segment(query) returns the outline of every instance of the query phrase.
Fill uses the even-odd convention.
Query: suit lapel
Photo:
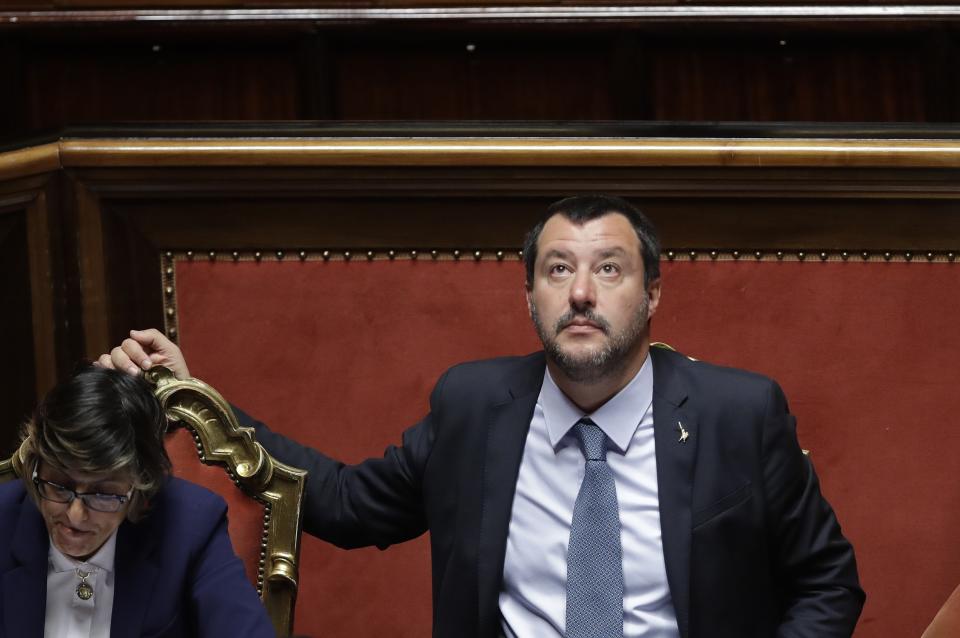
[[[690,586],[690,562],[692,522],[691,508],[694,466],[699,438],[696,415],[684,407],[687,397],[687,391],[677,372],[675,358],[681,356],[657,351],[657,347],[650,350],[654,369],[654,392],[653,407],[660,517],[663,548],[668,581],[681,635],[685,638],[689,635]],[[685,431],[686,438],[680,441]]]
[[[49,536],[41,515],[30,499],[25,496],[21,504],[20,514],[11,544],[11,554],[20,565],[3,574],[2,580],[5,629],[6,635],[27,638],[39,638],[43,636],[45,617],[47,563],[49,548]]]
[[[151,559],[151,553],[156,541],[156,536],[151,533],[149,514],[147,519],[137,525],[125,521],[118,530],[115,564],[115,583],[114,602],[111,623],[111,636],[131,636],[140,635],[156,582],[160,572],[158,567]]]
[[[531,357],[518,374],[508,380],[509,400],[494,406],[488,427],[485,454],[478,560],[478,586],[479,608],[478,636],[493,635],[496,630],[498,597],[501,585],[509,523],[518,474],[529,426],[543,380],[545,361],[542,353]]]

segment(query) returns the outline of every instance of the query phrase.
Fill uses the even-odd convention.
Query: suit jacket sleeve
[[[795,421],[788,411],[784,395],[776,384],[772,383],[766,410],[761,450],[768,518],[767,523],[773,543],[774,582],[782,589],[780,599],[785,601],[777,636],[784,638],[809,638],[847,637],[851,635],[862,608],[865,596],[859,585],[853,548],[843,535],[833,510],[821,494],[817,477],[809,458],[802,453],[797,442]]]
[[[285,463],[308,471],[304,508],[304,528],[306,532],[343,548],[352,548],[373,545],[382,548],[417,537],[427,531],[427,520],[422,499],[422,477],[432,449],[438,418],[439,397],[448,375],[444,373],[431,394],[431,412],[422,421],[405,431],[402,436],[402,446],[387,446],[382,458],[370,459],[356,465],[346,465],[271,430],[242,411],[234,408],[241,425],[254,428],[259,442],[275,457]]]

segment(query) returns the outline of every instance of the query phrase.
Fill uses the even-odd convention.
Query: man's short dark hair
[[[171,465],[163,443],[166,419],[151,388],[144,379],[123,372],[90,366],[86,366],[56,386],[47,394],[23,429],[24,443],[21,448],[24,464],[24,481],[29,492],[37,497],[30,474],[39,460],[63,471],[94,474],[128,470],[133,482],[133,491],[126,517],[136,521],[144,514],[150,498],[158,492],[170,472]]]
[[[559,214],[576,224],[582,224],[608,214],[617,213],[621,214],[629,220],[637,235],[641,245],[641,252],[644,268],[644,281],[645,285],[660,277],[660,245],[656,229],[647,217],[631,204],[620,197],[597,194],[595,195],[581,195],[565,198],[550,205],[541,219],[527,234],[523,246],[523,255],[526,271],[526,281],[528,289],[532,289],[538,250],[538,240],[547,221],[555,215]]]

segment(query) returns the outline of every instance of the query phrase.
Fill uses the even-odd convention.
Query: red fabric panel
[[[664,295],[652,335],[699,359],[761,371],[780,380],[798,417],[801,443],[811,449],[823,486],[856,550],[868,599],[857,638],[919,635],[956,584],[960,553],[953,541],[960,522],[960,487],[951,480],[960,431],[954,424],[958,407],[951,377],[960,348],[960,279],[955,265],[922,263],[664,262]],[[523,303],[522,268],[517,262],[197,262],[179,262],[176,273],[181,341],[193,373],[277,429],[350,462],[376,454],[426,411],[428,393],[439,374],[450,364],[467,359],[529,352],[538,346]],[[305,537],[296,630],[306,634],[340,636],[429,636],[430,596],[428,544],[422,539],[381,553],[376,550],[340,551]]]
[[[203,486],[218,494],[226,500],[228,505],[228,527],[234,550],[243,561],[249,581],[256,586],[257,581],[264,517],[264,506],[258,501],[244,494],[233,482],[227,474],[224,467],[217,465],[206,465],[200,461],[193,437],[185,427],[178,427],[166,436],[166,447],[172,463],[175,475]]]

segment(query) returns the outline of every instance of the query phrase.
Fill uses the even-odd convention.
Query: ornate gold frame
[[[265,505],[265,514],[258,574],[257,589],[279,636],[289,635],[292,631],[299,580],[298,568],[306,471],[291,467],[276,460],[256,441],[253,429],[239,426],[228,403],[216,390],[197,379],[178,380],[167,368],[157,367],[145,373],[147,380],[154,385],[156,395],[170,420],[182,422],[193,435],[201,462],[222,465],[240,489]]]

